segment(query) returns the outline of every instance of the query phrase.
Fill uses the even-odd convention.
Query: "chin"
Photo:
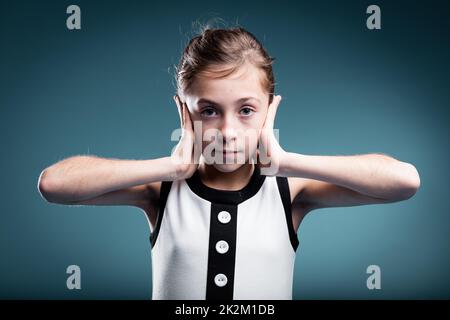
[[[235,171],[241,168],[244,164],[248,164],[249,160],[248,155],[244,153],[240,153],[239,156],[237,155],[233,157],[227,158],[228,159],[223,158],[223,162],[221,163],[214,158],[216,153],[212,153],[212,158],[209,158],[209,164],[213,166],[217,171],[224,173],[230,173]],[[208,161],[205,162],[208,163]]]
[[[235,171],[243,166],[244,165],[240,163],[222,164],[218,164],[214,163],[213,165],[215,169],[221,172],[226,173],[234,172]]]

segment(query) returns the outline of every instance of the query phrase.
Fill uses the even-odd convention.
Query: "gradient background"
[[[77,154],[93,154],[104,157],[147,159],[168,155],[175,143],[170,141],[170,133],[179,125],[177,111],[172,99],[174,92],[173,69],[185,44],[195,33],[191,22],[220,17],[232,26],[236,21],[256,35],[275,59],[276,92],[283,96],[275,124],[280,130],[280,143],[287,151],[317,155],[336,155],[381,152],[415,165],[421,176],[421,189],[411,200],[389,204],[315,210],[300,224],[293,299],[381,299],[450,298],[450,242],[448,122],[450,65],[449,60],[449,5],[447,1],[263,1],[228,1],[221,3],[210,1],[175,2],[111,1],[2,1],[0,7],[0,138],[2,149],[1,163],[0,244],[0,298],[119,299],[151,299],[151,262],[148,223],[139,209],[125,206],[64,206],[45,202],[37,191],[37,180],[41,170],[59,160]],[[72,32],[66,28],[66,7],[75,3],[81,7],[82,30]],[[381,7],[382,30],[369,31],[366,27],[366,7],[374,3]],[[67,290],[65,269],[70,263],[81,266],[81,290]],[[381,290],[367,290],[366,285],[366,267],[372,264],[381,266]]]

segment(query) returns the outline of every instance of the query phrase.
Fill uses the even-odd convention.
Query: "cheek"
[[[264,124],[266,115],[262,113],[258,113],[258,114],[252,121],[251,126],[252,130],[253,130],[259,134],[260,131]]]
[[[202,150],[204,150],[206,146],[210,144],[211,143],[211,139],[207,134],[208,134],[207,131],[209,128],[207,125],[206,127],[204,123],[202,123],[201,139],[202,143]],[[206,132],[206,135],[205,133]]]
[[[257,147],[259,138],[260,136],[260,131],[263,125],[264,121],[264,117],[263,116],[259,116],[252,119],[251,123],[248,124],[246,133],[247,131],[245,142],[246,150],[248,150],[249,154],[253,154]]]
[[[207,121],[203,121],[202,124],[201,136],[198,137],[202,143],[202,151],[204,151],[206,147],[212,148],[217,144],[216,139],[216,135],[221,133],[220,132],[215,124],[214,126],[211,122]]]
[[[199,112],[191,112],[190,114],[192,122],[193,121],[195,121],[202,122],[201,115]]]

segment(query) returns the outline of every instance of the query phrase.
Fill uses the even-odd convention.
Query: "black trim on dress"
[[[202,182],[198,170],[189,178],[186,181],[191,190],[200,197],[213,203],[217,203],[237,205],[254,196],[259,190],[263,184],[266,176],[261,174],[259,166],[255,166],[249,182],[246,186],[239,190],[222,190],[209,187]]]
[[[162,181],[161,184],[160,195],[158,203],[158,208],[157,219],[154,231],[152,232],[150,236],[150,240],[152,248],[154,247],[158,236],[161,225],[162,220],[164,213],[167,200],[173,181]]]
[[[295,252],[298,247],[299,243],[298,236],[294,229],[292,217],[292,208],[290,192],[288,181],[287,177],[277,176],[276,178],[279,191],[283,205],[285,213],[287,226],[289,234],[290,242]]]

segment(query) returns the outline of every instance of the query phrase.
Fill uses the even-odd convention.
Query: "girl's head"
[[[193,124],[201,122],[203,142],[202,147],[203,156],[207,153],[223,159],[223,163],[215,161],[212,165],[222,172],[232,172],[248,161],[255,153],[260,130],[264,123],[268,107],[272,101],[274,94],[275,82],[272,67],[273,58],[269,56],[259,41],[252,34],[241,27],[228,29],[211,29],[207,28],[199,35],[190,40],[183,53],[176,71],[177,93],[183,103],[187,104]],[[211,144],[211,137],[207,137],[209,132],[219,132],[220,136],[215,135],[215,143]],[[234,154],[229,152],[225,158],[221,151],[238,151]]]

